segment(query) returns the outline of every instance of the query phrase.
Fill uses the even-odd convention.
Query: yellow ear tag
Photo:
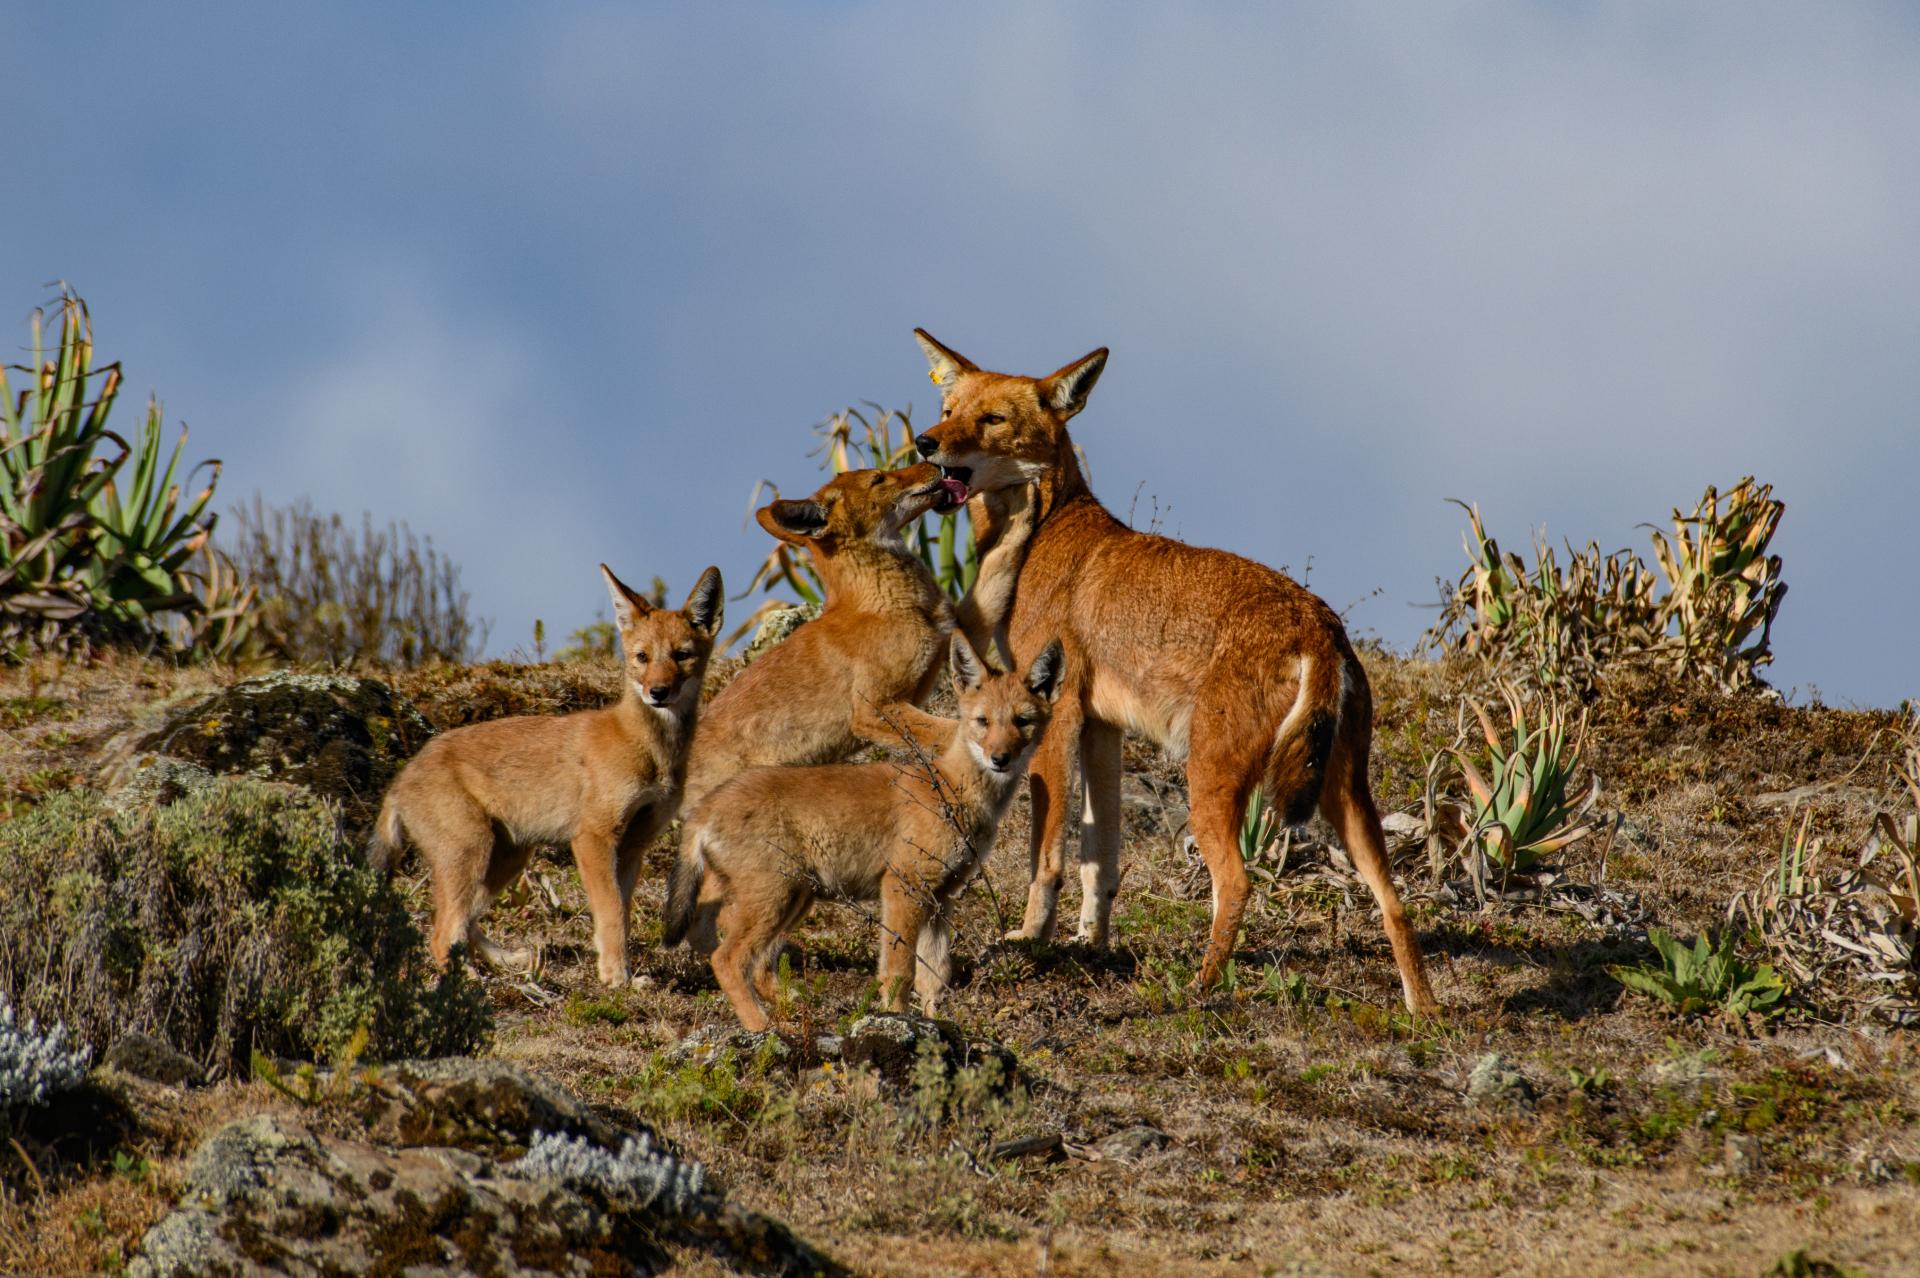
[[[942,384],[942,378],[938,369],[930,369],[929,373],[930,381],[936,386]]]

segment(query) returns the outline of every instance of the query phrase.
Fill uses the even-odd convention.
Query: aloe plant
[[[159,401],[152,400],[134,446],[108,427],[108,419],[123,379],[117,362],[95,369],[91,316],[82,298],[62,290],[58,339],[51,353],[46,347],[43,311],[32,315],[32,363],[0,368],[0,597],[0,652],[19,656],[28,645],[58,646],[85,632],[107,638],[144,639],[156,635],[159,613],[191,617],[203,606],[190,581],[189,562],[205,545],[215,521],[207,510],[219,472],[218,461],[200,464],[211,471],[203,488],[183,504],[176,478],[187,438],[184,426],[163,466],[163,425]]]
[[[1726,492],[1724,511],[1716,489],[1709,486],[1691,516],[1673,510],[1673,539],[1656,530],[1652,535],[1657,560],[1670,585],[1661,609],[1671,627],[1682,669],[1698,671],[1730,688],[1754,682],[1758,668],[1771,662],[1770,631],[1788,588],[1781,579],[1781,557],[1765,554],[1784,512],[1784,503],[1772,497],[1772,485],[1758,484],[1748,475]]]
[[[1640,659],[1731,690],[1757,683],[1759,669],[1771,661],[1770,629],[1786,593],[1779,557],[1765,554],[1785,506],[1748,476],[1722,496],[1710,486],[1690,516],[1673,511],[1673,537],[1656,530],[1652,536],[1659,574],[1630,549],[1603,553],[1595,542],[1578,551],[1567,544],[1565,568],[1543,536],[1537,536],[1533,568],[1487,535],[1478,507],[1457,501],[1470,520],[1464,542],[1470,565],[1447,588],[1440,619],[1423,640],[1431,647],[1474,654],[1497,664],[1517,665],[1545,686],[1585,690],[1603,666],[1619,659]]]
[[[1690,948],[1659,928],[1649,929],[1649,940],[1659,955],[1660,965],[1610,966],[1607,971],[1624,986],[1670,1005],[1679,1014],[1686,1015],[1717,1010],[1736,1017],[1771,1017],[1783,1012],[1787,988],[1769,964],[1748,964],[1737,955],[1732,933],[1724,933],[1714,942],[1702,934]]]
[[[1584,734],[1585,720],[1571,726],[1564,710],[1550,698],[1531,724],[1518,690],[1510,686],[1504,689],[1511,727],[1509,737],[1499,733],[1483,704],[1469,700],[1486,742],[1485,773],[1465,749],[1452,752],[1473,799],[1470,832],[1492,865],[1504,874],[1528,873],[1548,856],[1587,836],[1594,828],[1584,820],[1600,793],[1597,781],[1590,778],[1584,790],[1576,790],[1573,778],[1580,764],[1579,738]]]

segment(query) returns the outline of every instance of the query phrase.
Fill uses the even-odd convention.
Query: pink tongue
[[[969,495],[969,491],[965,483],[953,477],[943,477],[940,481],[950,500],[957,505],[965,502]]]

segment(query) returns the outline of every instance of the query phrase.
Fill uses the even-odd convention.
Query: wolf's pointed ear
[[[986,676],[979,657],[962,632],[955,630],[951,637],[950,666],[956,692],[964,692],[977,688]]]
[[[756,518],[764,529],[779,540],[800,546],[825,531],[828,521],[827,512],[823,506],[811,500],[778,500],[756,511]]]
[[[930,376],[933,383],[939,386],[948,386],[963,373],[980,371],[974,363],[943,345],[923,329],[916,328],[913,334],[930,362]]]
[[[1039,391],[1043,403],[1064,418],[1071,418],[1082,410],[1107,361],[1109,351],[1104,346],[1075,362],[1065,366],[1041,381]]]
[[[1064,657],[1061,642],[1056,638],[1051,640],[1029,667],[1026,677],[1026,684],[1032,693],[1051,704],[1059,693],[1064,664]]]
[[[717,566],[710,566],[697,581],[683,606],[682,612],[692,627],[707,638],[711,638],[720,627],[724,611],[722,577]]]
[[[627,630],[640,618],[652,611],[652,606],[648,600],[624,584],[603,562],[599,567],[607,585],[617,628],[623,631]]]

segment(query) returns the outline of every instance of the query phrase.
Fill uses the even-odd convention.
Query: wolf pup
[[[935,466],[921,464],[898,470],[858,470],[842,473],[806,499],[776,501],[756,512],[757,521],[776,539],[806,550],[826,587],[825,610],[736,676],[705,709],[688,768],[685,807],[690,812],[709,791],[749,766],[832,763],[850,754],[860,742],[852,723],[856,709],[925,700],[931,692],[954,616],[949,602],[925,564],[905,547],[901,532],[925,513],[955,509],[954,486],[943,484]]]
[[[1065,646],[1066,668],[1057,718],[1031,768],[1033,878],[1020,937],[1050,936],[1061,879],[1070,772],[1077,758],[1086,789],[1081,841],[1081,938],[1104,945],[1118,877],[1122,733],[1135,730],[1186,763],[1192,830],[1212,879],[1214,919],[1199,978],[1210,985],[1229,959],[1246,909],[1250,883],[1236,842],[1245,806],[1256,785],[1290,823],[1323,812],[1381,907],[1408,1008],[1423,1013],[1436,1008],[1420,951],[1392,882],[1382,829],[1367,782],[1373,709],[1367,677],[1334,611],[1280,572],[1238,556],[1135,531],[1110,515],[1088,487],[1066,424],[1083,409],[1108,357],[1103,347],[1041,379],[988,372],[916,329],[944,397],[942,419],[915,440],[919,453],[971,494],[1031,486],[1032,527],[1011,588],[976,582],[975,594],[1011,604],[1005,623],[1014,653],[1029,652],[1056,636]]]
[[[918,766],[878,763],[749,769],[715,791],[690,816],[670,888],[663,939],[670,946],[685,938],[704,881],[717,890],[724,940],[710,958],[717,979],[747,1030],[765,1030],[778,938],[802,919],[817,896],[880,903],[882,937],[879,966],[880,999],[889,1010],[905,1010],[910,987],[928,1013],[951,978],[949,906],[991,848],[1025,762],[1050,717],[1063,670],[1060,645],[1048,644],[1023,675],[987,672],[963,635],[953,635],[949,657],[960,717],[940,721],[944,739],[929,743]]]
[[[368,851],[376,868],[390,869],[407,837],[419,848],[431,872],[436,914],[429,946],[435,962],[444,966],[451,946],[462,941],[491,966],[525,966],[525,951],[504,951],[489,942],[476,925],[495,897],[517,878],[536,845],[570,843],[593,916],[599,976],[608,986],[625,986],[629,973],[627,950],[630,903],[645,848],[678,812],[688,746],[693,735],[703,676],[724,611],[719,569],[707,568],[679,611],[655,608],[602,565],[623,650],[625,685],[617,705],[560,716],[521,716],[472,724],[435,737],[406,765],[387,792]]]

